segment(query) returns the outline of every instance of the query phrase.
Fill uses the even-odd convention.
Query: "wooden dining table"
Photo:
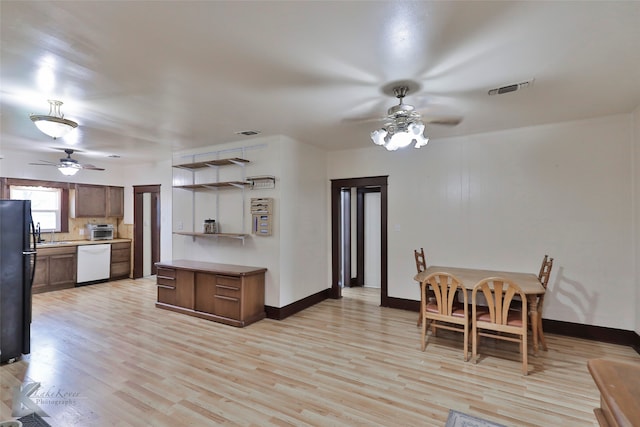
[[[509,280],[517,284],[525,294],[527,299],[529,315],[532,326],[533,348],[536,354],[538,350],[538,319],[540,315],[538,311],[538,297],[546,292],[536,274],[529,273],[509,272],[444,266],[430,266],[425,270],[417,274],[413,279],[420,282],[432,273],[443,272],[451,274],[458,278],[467,291],[472,291],[474,287],[480,280],[491,277],[501,277]]]

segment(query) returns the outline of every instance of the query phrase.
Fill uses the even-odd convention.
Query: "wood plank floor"
[[[39,406],[50,416],[45,419],[53,426],[211,426],[215,425],[296,426],[444,426],[450,408],[510,426],[596,426],[592,410],[599,405],[599,394],[586,368],[587,359],[604,357],[640,363],[640,356],[630,348],[548,334],[549,351],[530,357],[530,375],[523,378],[516,344],[482,341],[478,365],[463,362],[460,333],[429,338],[426,352],[420,351],[420,333],[416,325],[417,313],[378,307],[376,290],[350,291],[344,299],[326,301],[282,321],[267,319],[240,329],[155,308],[155,285],[151,279],[117,281],[33,296],[32,354],[15,363],[0,366],[0,420],[11,418],[15,387],[27,382],[39,382],[41,395],[47,390],[54,397],[40,399]]]

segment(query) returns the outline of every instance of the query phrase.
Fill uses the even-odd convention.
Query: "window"
[[[27,186],[16,186],[12,185],[10,188],[10,199],[31,200],[32,217],[34,224],[40,223],[41,231],[61,231],[62,203],[62,189],[58,188]]]

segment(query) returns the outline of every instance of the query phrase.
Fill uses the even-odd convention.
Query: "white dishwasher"
[[[109,279],[110,273],[110,266],[111,244],[95,244],[91,245],[80,245],[77,249],[77,274],[76,283],[81,284]]]

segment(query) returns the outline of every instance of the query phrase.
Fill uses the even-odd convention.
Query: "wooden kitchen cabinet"
[[[127,278],[130,276],[131,264],[131,243],[129,242],[111,243],[111,254],[110,275],[110,279],[113,280]]]
[[[77,258],[75,245],[70,247],[44,248],[37,249],[36,266],[33,285],[32,289],[33,293],[39,293],[68,288],[74,287],[76,280],[76,268]]]
[[[109,186],[107,189],[108,196],[107,201],[107,217],[111,217],[124,218],[124,188],[122,187]]]
[[[72,189],[70,194],[71,200],[71,216],[76,218],[89,217],[97,217],[102,218],[106,217],[107,207],[107,187],[105,186],[85,184],[75,184],[75,189]]]
[[[162,308],[238,327],[244,327],[265,317],[264,302],[264,278],[266,269],[264,268],[181,260],[164,263],[157,263],[158,272],[157,277],[158,297],[156,306]]]
[[[124,187],[94,185],[88,184],[77,184],[70,190],[70,215],[74,218],[81,218],[85,217],[98,218],[117,217],[122,218],[124,215]]]

